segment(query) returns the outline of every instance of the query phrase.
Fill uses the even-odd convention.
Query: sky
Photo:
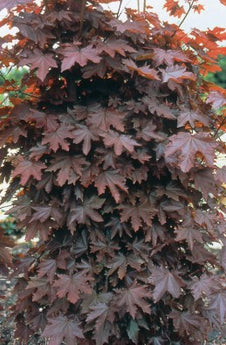
[[[194,27],[202,30],[211,29],[217,26],[220,27],[226,27],[226,6],[223,6],[220,2],[220,0],[200,0],[199,3],[205,5],[205,11],[201,12],[201,14],[190,12],[190,13],[183,24],[182,28],[186,31],[190,31]],[[167,13],[163,8],[164,0],[146,0],[147,5],[153,6],[153,10],[158,14],[161,20],[166,21],[173,22],[179,24],[181,20],[173,17],[170,17]],[[137,0],[123,0],[122,8],[126,7],[137,8]],[[105,6],[117,12],[119,4],[119,1],[113,3]],[[0,30],[0,36],[3,36],[8,33],[5,28]],[[0,12],[0,19],[4,16],[6,12],[4,10]],[[141,5],[144,0],[140,0]],[[181,0],[182,4],[185,0]]]
[[[217,26],[220,27],[226,27],[226,7],[221,4],[219,0],[200,0],[199,3],[204,5],[205,9],[201,14],[195,14],[191,11],[186,19],[182,27],[186,31],[190,31],[193,27],[197,28],[201,30],[205,30],[209,28],[211,29]],[[159,15],[160,19],[178,24],[180,23],[181,19],[172,18],[168,16],[167,12],[163,8],[164,0],[146,0],[147,5],[151,5],[157,13]],[[137,0],[123,0],[123,7],[137,8]],[[115,2],[110,5],[106,5],[117,12],[119,2]],[[140,0],[140,3],[143,3],[143,0]]]

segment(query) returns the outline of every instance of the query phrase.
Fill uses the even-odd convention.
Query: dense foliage
[[[147,9],[144,14],[127,9],[128,21],[122,22],[113,13],[103,10],[99,3],[111,2],[106,0],[46,0],[40,5],[19,0],[20,6],[13,8],[17,1],[2,1],[10,10],[8,16],[1,23],[19,27],[16,37],[7,36],[14,44],[1,48],[2,66],[29,66],[31,71],[22,78],[19,89],[23,91],[24,99],[8,93],[18,87],[13,80],[5,80],[2,86],[12,105],[1,104],[1,178],[11,182],[3,202],[17,193],[11,212],[16,217],[19,227],[25,229],[27,241],[38,235],[41,240],[38,246],[29,250],[26,256],[14,265],[18,282],[15,288],[19,298],[13,310],[17,325],[15,335],[21,343],[27,344],[29,337],[40,333],[50,340],[49,345],[85,345],[174,344],[189,345],[202,344],[211,328],[219,328],[224,319],[225,292],[223,286],[223,272],[225,268],[225,255],[222,206],[219,200],[226,171],[215,165],[216,154],[225,148],[218,138],[224,126],[225,91],[199,76],[217,67],[215,60],[223,50],[216,44],[224,38],[224,30],[219,28],[202,32],[195,29],[187,36],[179,26],[160,23],[156,14]],[[166,7],[170,13],[180,16],[184,12],[178,10],[178,1],[166,0]],[[209,250],[213,242],[219,243],[223,249],[216,255]],[[197,1],[193,1],[194,10],[201,10]]]

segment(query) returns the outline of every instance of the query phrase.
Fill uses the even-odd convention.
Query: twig
[[[178,26],[178,28],[180,28],[186,19],[192,8],[195,1],[196,0],[192,0],[192,2],[191,2],[187,11],[185,15]],[[172,38],[176,35],[177,31],[178,30],[175,30],[171,37]]]
[[[49,0],[44,0],[43,3],[47,14],[48,11],[49,13],[48,1]]]
[[[226,120],[224,117],[223,120],[221,122],[214,135],[214,137],[216,137],[219,131],[225,123],[226,121]]]
[[[123,8],[122,7],[121,5],[121,9],[119,14],[117,18],[119,18],[123,12],[123,11],[127,6],[130,2],[130,0],[127,0],[129,1],[125,4]],[[123,3],[123,0],[122,1]]]
[[[140,12],[140,0],[137,0],[137,8],[139,14]]]
[[[196,0],[192,0],[192,2],[191,2],[187,11],[185,15],[178,26],[179,27],[181,27],[186,19],[192,8],[195,1]]]
[[[120,2],[117,13],[116,18],[119,18],[122,5],[123,1],[124,0],[120,0]]]
[[[147,6],[146,0],[144,0],[143,5],[143,12],[147,11],[146,10],[146,6]]]

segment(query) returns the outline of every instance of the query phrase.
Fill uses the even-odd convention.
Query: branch
[[[43,1],[46,12],[46,13],[49,12],[48,4],[48,0],[45,0]]]

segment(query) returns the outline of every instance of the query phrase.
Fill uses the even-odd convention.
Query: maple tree
[[[224,145],[220,140],[220,135],[225,129],[225,90],[201,77],[210,71],[218,70],[217,56],[224,53],[224,48],[217,44],[225,38],[225,31],[219,28],[203,31],[195,29],[187,35],[179,25],[164,23],[148,8],[143,12],[127,9],[127,20],[123,22],[113,13],[102,8],[109,0],[45,0],[38,4],[30,0],[2,0],[0,9],[7,7],[8,15],[1,21],[0,25],[17,26],[18,33],[6,36],[7,46],[0,42],[1,67],[28,66],[29,70],[19,82],[5,79],[1,84],[1,90],[9,96],[10,104],[2,102],[0,110],[0,179],[8,181],[9,185],[2,202],[14,199],[10,212],[16,217],[18,227],[25,230],[27,241],[36,236],[41,237],[37,247],[29,249],[24,257],[14,263],[14,277],[18,278],[15,289],[18,299],[12,311],[16,324],[15,336],[21,344],[29,344],[29,338],[39,335],[49,339],[50,345],[71,344],[86,345],[175,344],[188,345],[203,344],[212,329],[221,329],[225,314],[225,287],[223,283],[225,264],[224,206],[219,200],[225,180],[225,168],[216,167],[217,153],[224,152]],[[165,7],[170,14],[184,19],[188,11],[199,11],[203,9],[198,0],[185,1],[189,8],[184,7],[176,0],[165,0]],[[7,248],[14,245],[1,234],[0,241],[0,258],[3,271],[14,262]],[[216,254],[211,252],[210,246],[215,241],[223,248]],[[23,100],[19,96],[19,89],[23,91]]]

